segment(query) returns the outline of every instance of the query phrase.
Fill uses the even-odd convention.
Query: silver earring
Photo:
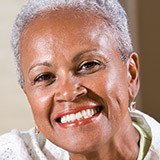
[[[137,102],[133,101],[130,103],[129,110],[129,111],[133,111],[135,108],[136,103]]]
[[[40,132],[37,126],[35,126],[35,135],[38,135]]]

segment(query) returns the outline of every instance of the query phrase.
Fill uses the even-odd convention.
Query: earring
[[[37,126],[35,126],[35,135],[38,135],[40,132]]]
[[[128,107],[129,111],[133,111],[135,108],[136,102],[134,101],[133,100],[130,104],[129,109]]]

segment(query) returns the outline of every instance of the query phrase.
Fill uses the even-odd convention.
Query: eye
[[[43,73],[37,76],[34,80],[34,84],[39,83],[45,83],[43,84],[48,85],[54,82],[55,80],[55,75],[51,73],[47,72],[48,73]]]
[[[97,60],[88,60],[90,61],[85,61],[79,65],[78,69],[76,70],[80,73],[88,74],[93,73],[97,71],[103,67],[101,66],[103,66],[101,62]]]

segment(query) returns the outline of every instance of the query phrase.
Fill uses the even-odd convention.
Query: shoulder
[[[36,135],[35,133],[35,129],[30,129],[32,130],[21,132],[23,131],[14,130],[9,133],[0,136],[0,159],[6,160],[10,159],[15,160],[45,160],[50,159],[55,160],[59,159],[64,160],[70,159],[69,158],[68,152],[67,152],[53,144],[48,140],[41,134]]]
[[[152,140],[150,148],[148,153],[146,159],[147,160],[151,158],[156,160],[160,158],[160,123],[157,121],[152,117],[142,112],[137,110],[133,110],[131,113],[132,120],[133,119],[137,121],[139,121],[139,123],[142,127],[146,129],[146,132],[151,132]],[[147,123],[147,127],[146,125]],[[148,157],[150,158],[147,158]]]
[[[152,135],[152,141],[151,146],[149,150],[148,154],[145,160],[149,160],[150,159],[155,160],[160,159],[160,151],[159,153],[160,149],[160,123],[158,122],[153,118],[147,115],[143,115],[146,117],[146,120],[149,125],[151,129]]]
[[[152,134],[152,136],[158,135],[157,136],[157,137],[160,141],[160,134],[157,133],[160,133],[160,123],[157,121],[152,117],[138,110],[134,110],[130,112],[131,114],[132,119],[135,121],[138,121],[142,124],[140,125],[144,125],[145,121],[147,123],[151,130]]]
[[[160,159],[160,123],[153,118],[148,115],[147,115],[143,113],[143,115],[145,118],[151,129],[152,137],[152,141],[150,149],[150,153],[149,153],[151,158],[154,160],[155,158],[155,160]]]
[[[152,134],[152,142],[154,143],[158,142],[159,148],[160,146],[160,123],[157,121],[152,117],[140,111],[136,110],[137,113],[144,117],[145,120],[149,126],[151,130]]]
[[[22,134],[17,130],[14,130],[1,136],[0,137],[0,158],[5,159],[3,160],[8,159],[19,159],[19,152],[18,152],[19,150],[23,152],[24,152],[24,156],[26,154],[25,151],[26,153],[25,145],[20,135]]]
[[[39,148],[39,145],[37,138],[35,138],[34,133],[34,129],[31,129],[31,130],[23,132],[16,130],[12,130],[12,131],[1,136],[0,137],[0,158],[4,159],[14,159],[18,160],[22,159],[26,160],[30,160],[32,156],[31,154],[35,154],[32,152],[35,152],[35,148]],[[43,145],[44,144],[39,144],[41,145]]]

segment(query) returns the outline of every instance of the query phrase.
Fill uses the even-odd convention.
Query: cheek
[[[53,97],[52,92],[47,91],[43,91],[37,90],[36,91],[32,90],[33,91],[27,92],[27,97],[33,112],[34,118],[36,122],[36,123],[40,123],[38,125],[40,124],[43,125],[42,121],[45,122],[45,121],[49,123],[49,115],[52,109],[53,105]]]
[[[125,76],[126,78],[126,75],[122,73],[119,74],[121,75],[117,74],[119,76],[113,76],[110,80],[108,84],[107,82],[105,87],[108,103],[108,116],[111,121],[121,122],[119,121],[121,121],[128,110],[128,102],[129,100],[128,95],[128,91],[127,82]],[[117,124],[118,126],[118,123]]]
[[[115,71],[113,73],[113,71],[109,73],[110,72],[103,72],[101,75],[97,76],[92,79],[92,82],[97,82],[95,83],[90,84],[90,87],[93,93],[95,93],[102,99],[105,106],[105,110],[109,119],[115,118],[115,115],[118,116],[118,114],[122,114],[127,110],[128,106],[128,91],[126,75],[124,72],[117,72],[117,70]]]
[[[102,72],[102,73],[90,78],[85,80],[85,86],[91,90],[95,93],[97,94],[105,100],[105,97],[112,98],[123,98],[123,96],[126,100],[127,92],[127,80],[125,79],[126,75],[122,73],[113,72],[113,71],[110,73],[106,72]]]

